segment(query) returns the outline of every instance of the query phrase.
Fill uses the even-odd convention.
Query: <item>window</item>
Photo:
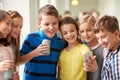
[[[0,9],[3,9],[3,6],[1,2],[0,3]]]

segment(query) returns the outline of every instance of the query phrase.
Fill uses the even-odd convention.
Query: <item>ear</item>
[[[40,21],[39,22],[38,20],[37,25],[40,29]]]
[[[114,31],[115,36],[119,36],[119,31],[117,30]]]

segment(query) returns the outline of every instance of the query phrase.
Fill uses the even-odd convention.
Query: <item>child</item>
[[[23,17],[16,11],[8,11],[8,12],[10,15],[13,21],[12,24],[12,29],[10,35],[12,39],[11,44],[11,45],[13,48],[14,54],[16,59],[15,60],[16,65],[24,64],[25,63],[34,57],[41,55],[36,53],[38,53],[40,46],[39,47],[39,48],[38,48],[33,51],[32,51],[28,54],[24,56],[20,56],[19,48],[20,44],[20,35],[23,23]]]
[[[14,68],[14,58],[12,50],[10,46],[10,39],[7,37],[10,32],[11,32],[11,28],[12,20],[9,14],[10,13],[5,12],[7,11],[1,10],[0,11],[0,34],[1,32],[0,37],[0,79],[2,80],[6,80],[4,76],[4,73],[9,70]],[[13,80],[18,80],[19,78],[18,74],[15,72],[13,78]]]
[[[97,64],[98,66],[98,70],[93,72],[88,72],[87,79],[88,80],[101,80],[100,76],[102,67],[103,54],[102,56],[103,51],[103,47],[99,44],[94,32],[94,25],[96,22],[95,18],[91,15],[85,15],[80,19],[79,23],[78,27],[79,25],[79,33],[81,38],[86,42],[87,42],[88,45],[91,50],[96,57]],[[95,67],[95,65],[94,64],[90,65],[92,63],[87,62],[87,64],[89,64],[86,69],[87,70],[89,71],[90,69],[88,68]]]
[[[32,59],[28,62],[25,64],[24,75],[24,79],[22,80],[56,80],[56,68],[59,55],[61,50],[64,48],[65,44],[63,40],[61,40],[57,37],[58,27],[59,16],[58,12],[54,6],[50,5],[46,5],[44,6],[39,10],[38,21],[39,19],[38,23],[40,30],[39,32],[35,32],[28,35],[23,44],[21,50],[22,55],[24,55],[31,51],[33,51],[37,46],[41,45],[41,49],[40,49],[41,51],[37,53],[41,53],[40,54],[44,51],[48,49],[49,47],[48,45],[42,45],[42,40],[46,39],[50,40],[50,53],[48,56],[42,56],[36,57]]]
[[[59,80],[86,80],[86,71],[84,71],[84,65],[83,67],[84,57],[84,53],[85,51],[89,51],[89,48],[85,45],[80,42],[82,41],[78,39],[78,28],[76,23],[73,18],[69,17],[64,17],[66,18],[61,19],[59,23],[60,31],[63,38],[67,43],[68,44],[62,51],[59,59],[58,66],[59,73],[58,74]]]
[[[0,9],[0,38],[4,38],[8,36],[7,35],[10,33],[11,29],[11,23],[12,23],[11,19],[9,15],[6,11]]]
[[[97,38],[99,42],[104,48],[109,50],[109,53],[108,51],[106,58],[105,56],[103,64],[102,69],[101,76],[101,80],[120,80],[120,73],[119,75],[120,69],[120,43],[119,32],[119,28],[118,21],[116,17],[112,16],[104,15],[106,16],[104,16],[101,18],[99,20],[96,24],[94,28],[95,33]]]

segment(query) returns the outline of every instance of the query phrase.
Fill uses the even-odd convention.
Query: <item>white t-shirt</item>
[[[6,60],[13,60],[14,62],[14,57],[13,52],[10,46],[5,47],[3,46],[1,47],[0,48],[0,62]],[[4,79],[3,74],[5,72],[0,72],[0,80],[5,80],[7,79]]]

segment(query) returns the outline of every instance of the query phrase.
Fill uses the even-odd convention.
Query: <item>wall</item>
[[[1,3],[2,1],[3,5],[3,9],[8,10],[16,10],[22,15],[24,19],[22,31],[22,37],[25,37],[30,31],[30,18],[29,15],[30,17],[29,11],[30,13],[29,9],[30,11],[29,6],[29,0],[22,0],[24,1],[18,0],[11,0],[13,1],[9,0],[0,0]],[[23,33],[24,33],[24,34],[23,35]]]

